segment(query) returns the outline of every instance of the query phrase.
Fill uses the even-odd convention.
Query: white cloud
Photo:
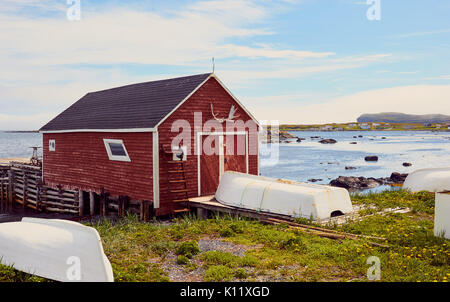
[[[28,115],[6,114],[0,114],[0,130],[37,130],[43,125],[51,120],[55,116],[55,112],[51,112],[53,113],[48,113]]]
[[[3,45],[0,49],[0,55],[11,60],[41,65],[58,64],[114,64],[127,63],[184,65],[197,61],[208,60],[213,56],[222,58],[238,56],[242,57],[293,58],[321,57],[331,55],[331,52],[313,52],[309,51],[242,46],[229,43],[229,39],[271,34],[270,31],[252,26],[264,19],[269,13],[269,9],[252,1],[222,1],[198,2],[177,12],[148,12],[132,10],[124,8],[99,12],[83,12],[83,19],[78,22],[69,22],[63,14],[58,18],[31,18],[23,16],[0,14],[0,37]]]
[[[26,124],[29,129],[39,128],[49,115],[41,112],[59,112],[87,92],[136,82],[147,81],[169,75],[161,74],[155,77],[146,75],[140,76],[125,75],[117,68],[112,67],[97,69],[89,65],[146,64],[191,66],[193,71],[210,71],[210,60],[214,55],[218,62],[218,73],[226,83],[235,86],[250,80],[255,81],[263,79],[282,79],[362,67],[372,63],[390,59],[391,54],[381,54],[341,57],[331,51],[313,51],[283,48],[277,45],[251,44],[242,45],[234,41],[242,39],[274,34],[264,26],[264,21],[274,14],[275,5],[269,6],[272,1],[248,1],[228,0],[200,1],[177,11],[150,12],[127,9],[106,9],[99,12],[83,10],[82,21],[69,23],[64,12],[52,17],[33,18],[10,12],[17,12],[24,8],[37,8],[41,10],[61,11],[66,9],[65,1],[40,1],[25,0],[17,1],[5,0],[0,5],[0,57],[2,61],[0,72],[0,113],[2,117],[0,128],[24,125],[28,116],[18,115],[19,110],[11,109],[7,113],[4,108],[13,108],[14,103],[29,104],[39,108]],[[224,66],[219,64],[224,58],[235,59]],[[77,64],[85,64],[89,67],[72,67]]]
[[[287,101],[285,97],[278,98],[274,97],[271,105],[267,105],[267,100],[265,100],[260,107],[256,102],[252,102],[252,108],[257,118],[263,120],[271,120],[278,119],[281,123],[304,124],[326,123],[333,122],[351,122],[356,121],[357,117],[364,113],[395,112],[399,112],[411,114],[434,114],[438,113],[450,115],[450,85],[418,85],[414,86],[405,86],[365,91],[328,100],[319,104],[301,105],[295,106],[292,100],[288,106],[283,106],[283,102]],[[277,107],[272,105],[277,103]]]

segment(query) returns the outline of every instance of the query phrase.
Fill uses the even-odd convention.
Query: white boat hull
[[[348,191],[342,188],[338,188],[329,186],[309,184],[286,180],[282,180],[234,172],[225,172],[220,181],[219,186],[215,195],[216,200],[226,205],[242,208],[291,216],[297,218],[301,217],[316,220],[323,220],[328,219],[335,213],[349,214],[353,211],[352,205]]]
[[[433,192],[437,192],[446,190],[450,190],[450,166],[445,168],[422,169],[417,170],[409,174],[404,183],[402,188],[409,190],[413,192],[426,191]]]
[[[435,201],[435,210],[434,233],[436,237],[444,236],[444,238],[450,239],[450,193],[437,193]]]
[[[18,270],[56,281],[107,282],[114,281],[112,269],[109,261],[104,253],[98,232],[94,229],[72,221],[29,218],[23,218],[21,222],[13,222],[0,224],[0,254],[1,264],[12,267]]]

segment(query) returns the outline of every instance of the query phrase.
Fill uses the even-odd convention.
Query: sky
[[[1,0],[0,6],[0,130],[31,130],[39,128],[88,92],[134,83],[187,75],[212,72],[211,58],[215,57],[215,73],[244,105],[260,120],[277,120],[281,123],[302,124],[341,122],[354,122],[362,113],[399,112],[414,114],[450,113],[450,0],[246,0],[218,0],[126,1],[80,0],[80,20],[76,20],[77,0]]]

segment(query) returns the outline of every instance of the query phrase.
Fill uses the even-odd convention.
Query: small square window
[[[124,161],[129,162],[131,161],[128,154],[124,144],[122,140],[108,139],[104,139],[104,142],[107,153],[110,160],[117,161]]]
[[[179,146],[172,146],[173,158],[174,161],[180,161],[178,160],[186,161],[187,159],[187,147],[185,146],[177,147]]]
[[[49,140],[49,151],[55,151],[56,149],[56,147],[55,140]]]

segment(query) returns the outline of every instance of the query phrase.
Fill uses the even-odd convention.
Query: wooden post
[[[41,199],[42,201],[41,191],[42,193],[41,189],[42,183],[41,185],[41,180],[38,180],[36,183],[36,206],[37,210],[42,211],[42,206]]]
[[[101,188],[100,203],[100,215],[103,216],[107,216],[108,212],[108,206],[107,208],[108,202],[108,198],[109,194],[104,192],[104,190],[105,189]]]
[[[10,212],[13,208],[14,196],[14,172],[10,169],[8,172],[8,209]]]
[[[208,217],[208,211],[205,209],[201,208],[197,208],[197,218],[203,220],[203,219],[207,219]]]
[[[84,212],[84,192],[81,190],[78,191],[79,208],[79,216],[83,216]]]
[[[144,221],[147,222],[148,222],[149,218],[149,205],[148,201],[144,201]]]
[[[89,193],[90,203],[90,215],[95,215],[95,197],[94,192],[90,191]]]
[[[0,182],[0,212],[3,212],[4,210],[4,198],[3,183],[3,179],[1,179]]]
[[[23,193],[22,198],[23,204],[23,208],[26,208],[27,198],[28,182],[28,180],[26,172],[24,170],[23,182],[24,180],[23,189]]]
[[[121,196],[119,196],[118,201],[118,217],[122,217],[123,205],[123,197]]]
[[[122,208],[123,214],[122,212],[123,217],[125,217],[127,212],[127,210],[129,206],[129,198],[128,196],[124,196],[123,199],[123,204]]]
[[[150,220],[150,216],[153,216],[153,203],[150,202],[146,200],[142,200],[141,203],[141,220],[147,222]]]

